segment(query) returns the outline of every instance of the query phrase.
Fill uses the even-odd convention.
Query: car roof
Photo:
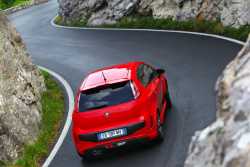
[[[125,64],[121,64],[107,67],[100,69],[97,70],[89,74],[83,82],[80,88],[80,91],[83,91],[98,87],[103,86],[108,84],[112,84],[126,81],[131,80],[131,73],[133,73],[138,65],[144,63],[142,62],[132,62]]]

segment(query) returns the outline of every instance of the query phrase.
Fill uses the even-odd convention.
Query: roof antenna
[[[107,79],[102,71],[102,76],[103,76],[105,83],[107,80]]]

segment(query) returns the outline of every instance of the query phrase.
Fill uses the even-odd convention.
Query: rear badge
[[[105,112],[104,115],[105,118],[109,118],[110,114],[111,113]]]

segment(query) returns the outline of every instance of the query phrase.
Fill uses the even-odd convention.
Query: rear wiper
[[[88,108],[88,110],[91,110],[103,108],[109,106],[105,104],[106,105],[95,106],[97,107]]]

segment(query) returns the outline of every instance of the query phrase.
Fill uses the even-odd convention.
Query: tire
[[[81,155],[82,160],[88,162],[90,162],[94,160],[94,156],[90,154],[83,154],[85,155]]]
[[[166,100],[168,107],[168,109],[172,109],[172,103],[171,98],[169,92],[169,90],[166,95]]]
[[[157,140],[161,142],[164,141],[165,135],[164,131],[163,124],[161,124],[160,115],[159,111],[157,114],[157,134],[158,132]]]
[[[79,153],[78,154],[82,159],[82,160],[86,161],[90,161],[94,159],[93,155],[91,153],[87,153],[83,154]]]

